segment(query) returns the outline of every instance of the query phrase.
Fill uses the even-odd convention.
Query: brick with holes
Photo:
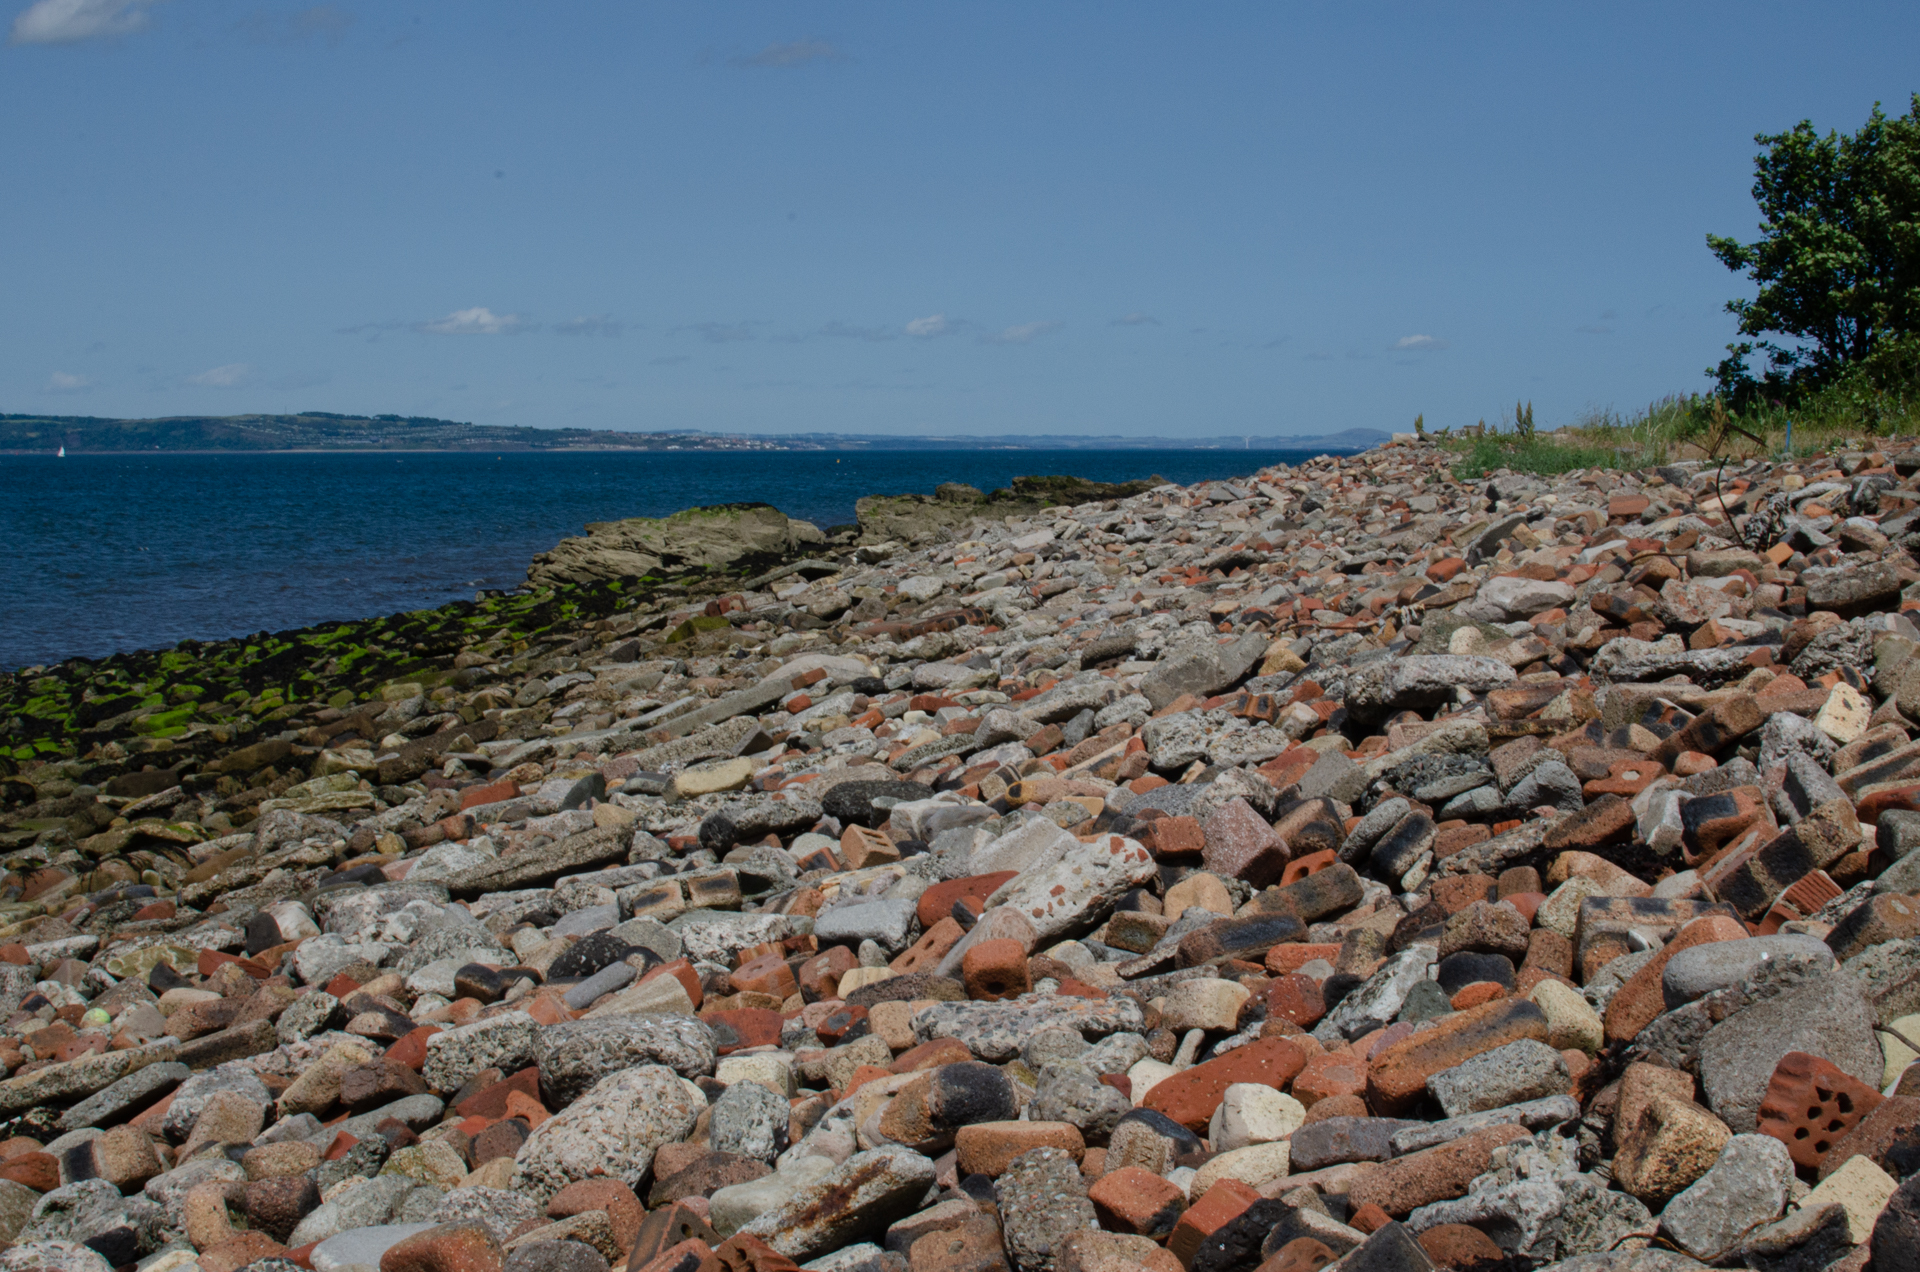
[[[1777,1065],[1757,1114],[1758,1130],[1782,1140],[1796,1165],[1816,1169],[1832,1147],[1883,1100],[1881,1094],[1825,1059],[1795,1050],[1782,1058]]]

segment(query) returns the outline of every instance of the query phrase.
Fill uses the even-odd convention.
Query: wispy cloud
[[[452,335],[490,335],[511,334],[528,329],[529,323],[519,314],[496,314],[487,307],[474,307],[453,312],[440,319],[417,324],[416,329],[424,333]]]
[[[90,382],[84,377],[64,372],[55,371],[50,376],[44,390],[48,393],[76,393],[90,387]]]
[[[981,343],[996,344],[1022,344],[1030,342],[1039,336],[1061,329],[1064,324],[1058,321],[1036,321],[1005,328],[996,333],[985,333],[980,338]]]
[[[816,62],[846,60],[846,55],[826,41],[815,38],[804,38],[797,41],[772,43],[758,53],[731,59],[733,65],[743,68],[764,69],[785,69],[801,67]]]
[[[244,381],[250,369],[249,364],[236,363],[219,366],[186,377],[188,383],[204,387],[227,388],[236,387]]]
[[[1449,342],[1444,339],[1424,334],[1416,334],[1399,338],[1389,349],[1394,352],[1431,352],[1444,350],[1449,347]]]
[[[943,312],[912,320],[905,324],[904,329],[907,335],[918,338],[930,338],[950,334],[956,329],[956,324],[951,322]]]
[[[38,0],[15,18],[9,40],[15,44],[61,44],[121,36],[139,31],[149,23],[148,6],[155,0]]]
[[[1116,326],[1137,326],[1148,325],[1159,326],[1161,322],[1152,316],[1139,311],[1133,311],[1112,320],[1109,325]]]
[[[617,337],[623,333],[626,324],[605,314],[579,317],[554,323],[553,330],[563,335]]]

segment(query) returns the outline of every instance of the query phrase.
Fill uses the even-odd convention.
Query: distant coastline
[[[1351,429],[1319,436],[1221,435],[1202,437],[1038,435],[961,435],[933,437],[814,433],[788,435],[724,434],[695,430],[637,432],[483,425],[421,417],[365,417],[310,412],[292,415],[191,416],[131,419],[0,414],[0,455],[52,455],[64,446],[69,456],[165,453],[335,454],[350,453],[568,452],[697,451],[717,452],[1071,450],[1314,450],[1349,454],[1387,441],[1390,434],[1374,429]]]

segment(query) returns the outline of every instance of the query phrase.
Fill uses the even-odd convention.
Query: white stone
[[[1817,728],[1843,745],[1853,742],[1867,730],[1873,708],[1863,695],[1845,682],[1835,684],[1813,722]]]
[[[1306,1109],[1298,1100],[1269,1086],[1251,1083],[1236,1083],[1229,1086],[1214,1113],[1209,1128],[1209,1139],[1216,1153],[1284,1140],[1305,1122]]]

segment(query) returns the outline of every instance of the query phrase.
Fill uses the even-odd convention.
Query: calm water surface
[[[853,521],[856,498],[877,493],[930,493],[942,481],[1003,488],[1017,475],[1067,473],[1106,482],[1154,475],[1182,483],[1248,474],[1264,466],[1312,457],[1305,451],[949,451],[932,453],[735,452],[392,454],[0,456],[0,668],[129,650],[418,609],[521,583],[530,558],[593,521],[661,515],[700,504],[761,500],[823,527]]]

